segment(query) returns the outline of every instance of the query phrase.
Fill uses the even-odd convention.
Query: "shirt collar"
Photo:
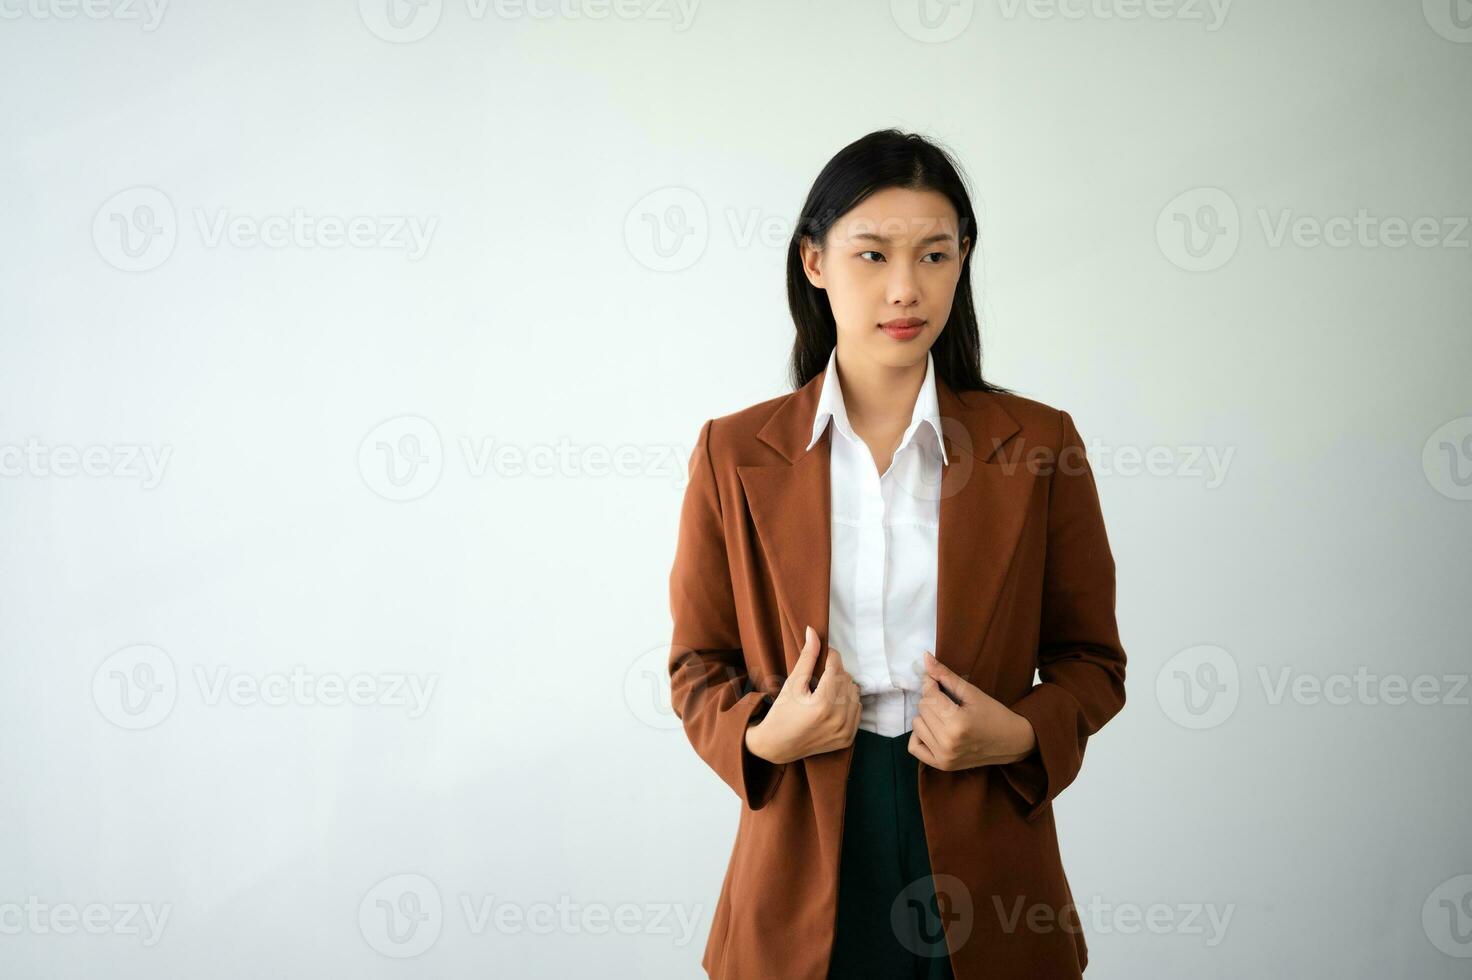
[[[842,433],[851,440],[858,441],[849,422],[836,367],[836,346],[831,353],[824,374],[820,396],[813,423],[812,437],[806,449],[811,449],[820,438],[830,417]],[[896,453],[907,446],[923,423],[929,423],[935,434],[935,442],[943,464],[949,464],[944,445],[934,374],[933,355],[927,350],[926,373],[912,413],[912,417]]]

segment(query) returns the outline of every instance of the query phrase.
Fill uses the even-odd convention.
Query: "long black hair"
[[[821,247],[826,245],[828,232],[836,221],[876,191],[892,187],[940,192],[952,202],[959,219],[959,236],[971,238],[971,245],[963,261],[949,318],[931,350],[936,371],[954,391],[1009,391],[982,378],[980,338],[971,285],[971,260],[978,248],[975,214],[960,171],[946,151],[924,137],[892,128],[871,132],[840,150],[822,169],[809,192],[789,244],[787,264],[788,305],[796,328],[789,373],[794,390],[803,386],[824,368],[837,341],[836,324],[826,291],[813,286],[802,269],[801,240],[808,236]]]

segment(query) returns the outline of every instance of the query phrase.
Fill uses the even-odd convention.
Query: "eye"
[[[867,250],[858,254],[861,258],[866,255],[873,255],[878,256],[882,259],[883,258],[882,254],[875,250]]]
[[[927,259],[933,256],[938,257],[936,262],[930,264],[939,264],[939,262],[949,259],[948,253],[939,251],[930,253],[925,258]]]

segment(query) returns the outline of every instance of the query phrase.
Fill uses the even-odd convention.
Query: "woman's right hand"
[[[758,757],[779,764],[845,747],[853,741],[859,722],[861,709],[859,689],[851,675],[844,669],[839,651],[830,647],[816,688],[809,688],[821,645],[814,630],[808,625],[804,645],[792,673],[786,680],[774,703],[760,722],[746,728],[745,746]]]

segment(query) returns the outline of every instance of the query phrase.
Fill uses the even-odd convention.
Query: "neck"
[[[846,356],[841,344],[838,349],[835,363],[846,409],[851,423],[856,427],[905,427],[911,419],[919,393],[925,378],[927,363],[924,358],[911,365],[894,366],[882,364],[850,354]]]

